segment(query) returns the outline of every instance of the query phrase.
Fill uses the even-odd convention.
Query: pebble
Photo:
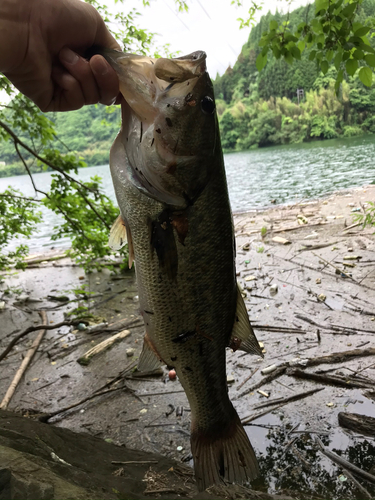
[[[127,357],[131,357],[134,356],[135,352],[135,349],[133,348],[128,348],[126,351],[126,353]]]
[[[173,368],[172,370],[170,370],[168,375],[170,380],[175,380],[176,378],[176,372]]]

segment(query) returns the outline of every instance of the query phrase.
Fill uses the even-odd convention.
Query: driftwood
[[[363,350],[357,349],[334,353],[329,355],[303,360],[303,367],[308,366],[314,366],[322,364],[342,363],[355,358],[360,357],[375,356],[375,348],[368,348]],[[302,367],[302,363],[298,366]]]
[[[328,384],[342,387],[351,388],[370,388],[375,387],[375,381],[372,383],[366,381],[349,379],[349,377],[338,376],[322,374],[307,372],[298,368],[290,368],[286,371],[286,375],[309,380],[313,380],[324,384]]]
[[[115,343],[129,336],[131,332],[128,330],[123,330],[115,335],[103,341],[86,352],[83,356],[78,359],[78,362],[82,365],[88,365],[93,357],[108,349]]]
[[[41,342],[47,330],[43,328],[39,333],[35,339],[22,362],[20,367],[16,373],[13,380],[8,389],[0,405],[0,409],[5,410],[7,407],[21,379],[33,357]],[[41,310],[42,321],[47,324],[47,316],[45,312]]]
[[[335,463],[344,468],[348,470],[355,475],[364,479],[375,485],[375,476],[357,467],[346,460],[327,449],[324,446],[320,439],[316,436],[315,441],[318,445],[321,452],[331,460]]]
[[[299,400],[314,394],[314,393],[319,392],[325,389],[324,387],[320,387],[320,388],[313,389],[308,391],[292,395],[292,396],[287,397],[274,399],[261,404],[254,407],[254,409],[258,409],[282,403],[288,403],[290,402]]]
[[[338,415],[338,421],[340,426],[353,430],[354,432],[375,437],[375,418],[373,417],[358,414],[354,413],[350,413],[340,412]]]

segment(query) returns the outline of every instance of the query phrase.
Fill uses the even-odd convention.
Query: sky
[[[240,52],[243,45],[247,40],[250,32],[250,28],[240,29],[239,17],[245,18],[251,3],[250,0],[242,1],[248,8],[239,8],[231,4],[231,0],[187,0],[189,7],[189,13],[179,13],[174,0],[150,0],[150,7],[143,8],[141,0],[125,0],[123,4],[118,3],[114,6],[114,0],[108,0],[107,6],[111,9],[111,3],[115,9],[129,9],[135,6],[142,14],[142,18],[138,18],[137,26],[159,34],[158,45],[170,44],[171,51],[182,51],[181,55],[185,55],[197,50],[204,50],[207,54],[207,65],[210,75],[214,78],[217,72],[222,75],[229,65],[233,66]],[[281,11],[288,12],[287,0],[263,0],[263,10],[257,13],[256,20],[269,11],[275,12],[277,8]],[[308,3],[308,0],[292,0],[291,10]]]

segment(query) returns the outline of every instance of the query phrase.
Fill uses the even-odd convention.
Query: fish
[[[120,213],[111,230],[109,244],[115,250],[128,243],[130,267],[134,261],[141,313],[145,324],[145,337],[137,370],[148,371],[164,365],[175,369],[189,402],[191,410],[191,449],[198,489],[202,491],[211,485],[226,482],[243,483],[255,479],[259,473],[258,463],[252,446],[228,395],[226,372],[226,348],[241,349],[248,353],[264,356],[251,326],[241,291],[236,281],[234,232],[212,83],[206,68],[206,54],[202,50],[179,58],[151,58],[101,48],[100,52],[117,72],[124,101],[122,105],[122,127],[112,146],[110,154],[110,168]]]

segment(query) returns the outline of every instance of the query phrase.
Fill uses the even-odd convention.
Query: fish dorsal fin
[[[123,247],[128,241],[127,234],[126,224],[120,214],[116,219],[110,231],[109,239],[108,243],[110,248],[116,251]]]
[[[146,372],[155,370],[161,367],[164,363],[160,358],[157,352],[146,333],[144,339],[143,348],[139,360],[137,368],[138,371]]]
[[[229,346],[234,350],[239,349],[251,354],[255,354],[263,357],[263,354],[249,320],[247,310],[242,295],[242,290],[237,282],[237,305],[234,324]]]
[[[123,219],[120,214],[115,221],[110,231],[109,241],[108,242],[109,246],[112,250],[117,251],[121,248],[128,242],[129,259],[128,257],[129,269],[130,269],[134,261],[134,251],[132,238],[130,229],[127,221]]]

